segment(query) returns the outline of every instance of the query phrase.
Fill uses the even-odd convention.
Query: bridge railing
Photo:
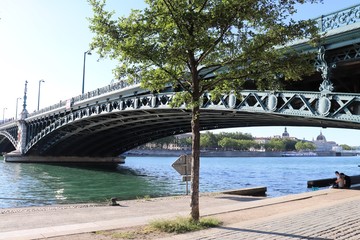
[[[13,121],[16,119],[13,117],[11,118],[7,118],[3,120],[0,120],[0,125],[2,125]]]
[[[322,15],[322,16],[316,19],[315,19],[318,24],[318,28],[320,29],[320,32],[325,32],[331,30],[349,25],[355,23],[360,22],[360,4],[358,4],[348,8],[337,11],[326,15]]]
[[[81,101],[95,97],[111,92],[119,90],[129,86],[133,86],[141,82],[139,81],[141,80],[135,80],[134,83],[130,84],[129,83],[125,81],[121,81],[113,83],[110,84],[104,87],[98,88],[97,89],[77,96],[67,100],[63,100],[58,103],[31,113],[28,115],[29,117],[37,115],[45,112],[63,107],[65,107],[69,100],[73,104]]]

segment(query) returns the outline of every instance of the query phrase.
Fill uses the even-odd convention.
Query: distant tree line
[[[341,146],[343,150],[356,150],[356,147],[352,147],[346,144],[342,144],[339,146]]]
[[[316,149],[315,144],[311,142],[286,138],[272,138],[264,143],[259,143],[251,134],[238,132],[233,133],[223,132],[216,134],[207,131],[207,132],[201,134],[200,143],[201,149],[208,150],[230,150],[247,151],[251,150],[280,151],[311,151]],[[164,138],[153,141],[148,145],[154,146],[156,148],[168,148],[168,146],[173,145],[177,146],[180,148],[191,148],[191,136],[185,137],[170,136],[165,138]]]

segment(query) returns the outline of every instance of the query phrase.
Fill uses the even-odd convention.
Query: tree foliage
[[[202,134],[201,133],[200,142],[201,147],[208,148],[217,148],[219,146],[218,143],[218,139],[216,135],[214,133],[207,131],[206,133]]]
[[[229,132],[222,132],[218,134],[215,134],[211,132],[208,131],[203,134],[201,134],[200,143],[201,147],[206,148],[212,148],[225,147],[222,143],[227,140],[224,140],[225,138],[233,140],[239,140],[244,141],[246,140],[254,143],[254,147],[256,145],[253,141],[253,136],[252,138],[251,134],[238,132],[233,132],[235,133]],[[233,149],[237,149],[239,148],[235,148]],[[225,146],[228,147],[230,146]]]
[[[286,146],[285,141],[281,140],[283,139],[274,138],[269,141],[269,142],[265,144],[265,149],[268,151],[284,151]]]
[[[308,150],[308,151],[315,150],[316,148],[315,144],[311,142],[305,141],[299,141],[295,144],[295,148],[297,151]]]
[[[221,92],[233,90],[240,90],[243,82],[250,79],[257,82],[257,87],[279,89],[279,75],[288,80],[297,80],[303,75],[314,71],[313,67],[308,61],[310,56],[302,55],[285,46],[291,41],[301,38],[312,38],[316,34],[316,29],[310,20],[297,22],[289,18],[289,14],[295,13],[294,2],[307,2],[302,0],[294,1],[245,0],[241,1],[233,0],[146,0],[148,7],[142,10],[133,10],[129,16],[113,19],[114,12],[105,10],[105,3],[97,0],[89,0],[93,7],[95,16],[90,19],[91,24],[90,29],[96,33],[91,46],[97,49],[101,57],[108,56],[119,61],[119,65],[115,71],[117,78],[125,78],[129,81],[141,78],[142,87],[152,90],[161,90],[166,84],[181,85],[188,94],[194,94],[194,79],[199,82],[199,94],[209,91]],[[182,96],[181,100],[187,99],[191,102],[191,97]],[[210,73],[214,73],[216,78],[208,78]]]
[[[90,29],[96,34],[90,46],[98,51],[101,57],[109,57],[119,61],[119,66],[114,70],[118,79],[124,78],[131,82],[137,79],[141,79],[141,86],[152,91],[159,91],[167,85],[179,86],[184,90],[172,100],[172,105],[178,105],[186,102],[192,114],[191,128],[192,132],[192,180],[191,215],[194,220],[199,221],[199,205],[198,201],[199,189],[200,135],[200,111],[201,97],[203,93],[210,92],[212,97],[216,97],[223,93],[231,91],[240,92],[245,81],[253,81],[256,87],[260,89],[281,89],[281,80],[298,80],[303,74],[308,74],[314,70],[309,60],[315,57],[308,54],[293,51],[287,46],[289,42],[301,38],[313,38],[317,31],[312,21],[295,21],[288,17],[296,11],[295,3],[317,2],[317,0],[174,0],[145,0],[147,7],[141,10],[133,10],[128,17],[114,18],[114,12],[105,9],[105,1],[95,0],[88,0],[93,8],[94,15],[90,20]]]
[[[298,141],[297,140],[289,139],[286,138],[284,139],[283,140],[285,144],[285,151],[292,151],[296,150],[295,146]]]
[[[234,132],[221,132],[218,137],[218,138],[222,139],[220,138],[225,138],[225,137],[241,140],[252,140],[254,139],[252,135],[248,133]]]
[[[258,148],[261,146],[254,141],[254,140],[236,139],[231,138],[227,137],[223,137],[219,142],[219,144],[222,148],[229,149],[240,150],[244,151],[246,150],[250,150],[250,148]]]
[[[339,146],[341,146],[343,150],[352,150],[354,149],[350,146],[346,144],[342,144]]]
[[[245,151],[253,149],[259,149],[264,148],[268,151],[292,151],[315,150],[316,148],[315,144],[311,142],[307,141],[284,138],[276,138],[270,139],[270,141],[266,143],[257,143],[251,134],[247,133],[236,132],[232,133],[226,132],[221,132],[217,134],[208,131],[201,134],[200,142],[201,148],[209,150],[209,149],[226,150],[236,150]],[[157,140],[151,142],[159,147],[160,147],[175,143],[182,147],[191,147],[191,137],[185,137],[177,138],[172,136]],[[353,150],[350,146],[344,144],[340,146],[345,150]]]

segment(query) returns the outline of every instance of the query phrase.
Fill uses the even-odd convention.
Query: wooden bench
[[[311,180],[307,182],[307,186],[308,188],[317,187],[328,187],[332,185],[336,180],[336,178],[329,178],[325,179]],[[354,176],[350,176],[351,180],[351,185],[360,184],[360,175],[356,175]]]
[[[250,188],[246,188],[231,190],[223,191],[222,193],[226,194],[235,195],[254,196],[266,196],[267,187],[254,187]]]

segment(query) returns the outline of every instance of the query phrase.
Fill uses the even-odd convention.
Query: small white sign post
[[[181,155],[172,165],[172,166],[182,177],[183,181],[186,181],[186,193],[188,196],[189,191],[188,190],[188,182],[191,177],[191,159],[192,159],[191,155]]]

